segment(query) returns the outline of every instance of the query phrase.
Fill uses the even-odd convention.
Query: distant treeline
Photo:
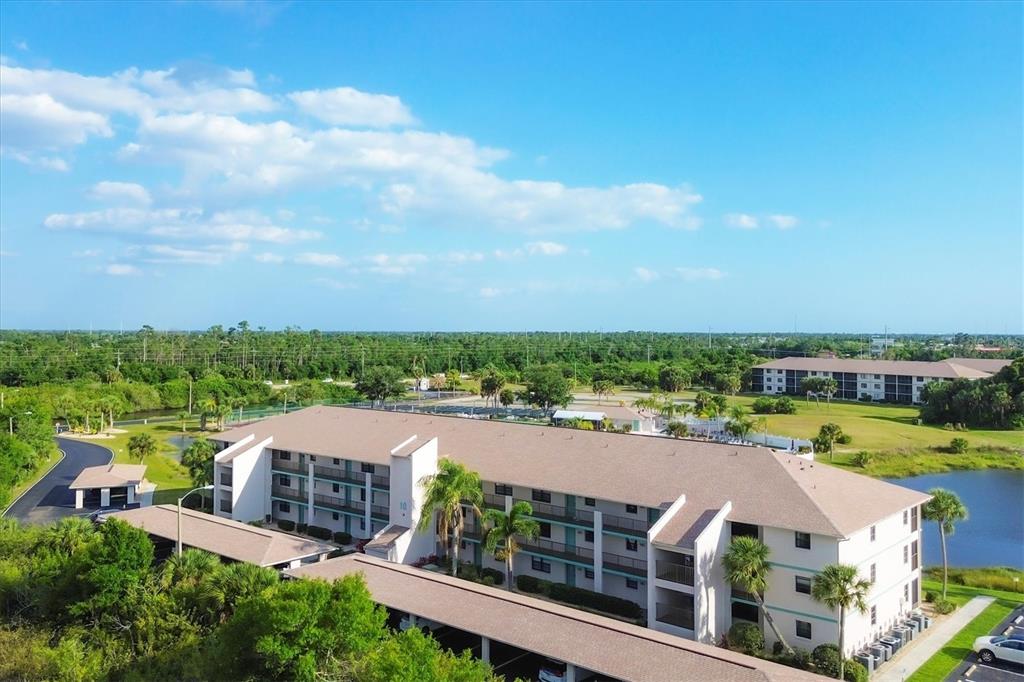
[[[924,403],[921,409],[921,416],[924,421],[935,424],[963,425],[973,427],[1024,428],[1024,358],[1019,358],[990,378],[977,380],[959,379],[951,382],[931,383],[926,386],[922,395]]]

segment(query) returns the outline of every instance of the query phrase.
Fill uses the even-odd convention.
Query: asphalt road
[[[980,661],[975,653],[971,652],[966,656],[964,661],[953,673],[946,678],[946,682],[1024,682],[1024,666],[1001,661],[995,661],[990,664],[985,664]],[[989,633],[990,635],[1009,634],[1024,635],[1024,605],[1016,609]]]
[[[56,442],[65,455],[63,459],[9,508],[4,516],[17,519],[24,523],[43,525],[51,523],[63,517],[84,513],[74,508],[74,494],[67,488],[85,467],[108,464],[114,455],[107,448],[88,442],[62,438],[56,438]]]

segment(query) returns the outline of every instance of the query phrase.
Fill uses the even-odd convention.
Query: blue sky
[[[1022,4],[494,4],[7,3],[0,6],[0,147],[0,326],[35,328],[201,328],[245,319],[268,328],[494,330],[579,329],[873,331],[1022,333],[1022,299]]]

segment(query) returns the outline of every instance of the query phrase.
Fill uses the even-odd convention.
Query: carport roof
[[[658,682],[666,679],[711,680],[726,682],[746,682],[778,680],[811,681],[821,678],[799,670],[545,601],[357,553],[285,571],[287,576],[331,580],[361,572],[376,603],[459,629],[628,682]]]
[[[182,509],[182,538],[185,545],[204,550],[235,561],[242,561],[266,567],[333,551],[334,546],[188,509]],[[176,506],[167,504],[133,509],[110,514],[107,518],[117,518],[156,536],[177,541],[177,521]]]
[[[147,467],[143,465],[115,464],[109,464],[84,468],[81,472],[69,486],[71,490],[120,487],[140,484],[144,479]]]

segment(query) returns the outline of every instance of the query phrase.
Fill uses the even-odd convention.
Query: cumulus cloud
[[[759,221],[755,216],[743,213],[732,213],[725,216],[725,221],[728,226],[741,229],[756,229],[759,225]]]
[[[331,278],[320,277],[313,280],[316,284],[335,290],[348,290],[358,288],[355,283],[348,281],[343,281]]]
[[[443,261],[454,264],[460,264],[474,262],[480,262],[485,259],[485,255],[480,252],[453,251],[446,254],[439,259]]]
[[[113,263],[106,266],[103,270],[104,273],[111,276],[132,276],[141,274],[141,270],[134,265],[122,263]]]
[[[89,192],[89,196],[96,200],[116,203],[124,201],[142,205],[150,205],[151,197],[148,191],[141,185],[134,183],[110,181],[102,181],[93,185]]]
[[[567,245],[549,241],[537,241],[526,244],[527,251],[532,255],[556,256],[565,254],[568,250]]]
[[[659,272],[640,266],[642,267],[634,267],[634,275],[640,280],[644,282],[650,282],[658,279],[660,276]]]
[[[714,280],[719,280],[726,276],[724,272],[716,268],[710,267],[677,267],[674,271],[677,276],[685,281]]]
[[[284,257],[278,254],[267,252],[254,254],[253,259],[258,262],[263,263],[271,263],[276,264],[284,262]]]
[[[90,111],[72,108],[45,93],[33,94],[10,94],[3,92],[0,96],[0,108],[3,112],[0,122],[0,139],[5,150],[23,151],[69,147],[84,143],[90,136],[111,137],[113,133],[106,116]]]
[[[406,275],[415,272],[416,266],[429,261],[427,256],[419,253],[391,254],[380,253],[364,258],[370,265],[365,269],[374,273],[393,276]]]
[[[305,252],[297,255],[294,260],[297,264],[319,267],[342,267],[346,265],[347,261],[337,254],[316,252]]]
[[[497,288],[491,287],[484,287],[479,290],[478,294],[482,298],[494,298],[503,295],[505,292],[505,290]]]
[[[290,93],[286,96],[302,111],[326,123],[333,125],[381,128],[412,125],[416,122],[408,108],[396,96],[366,93],[350,87],[340,87],[326,90],[313,90]]]
[[[777,214],[768,216],[768,220],[774,224],[779,230],[785,230],[794,228],[799,222],[797,217],[790,215],[785,215]]]

